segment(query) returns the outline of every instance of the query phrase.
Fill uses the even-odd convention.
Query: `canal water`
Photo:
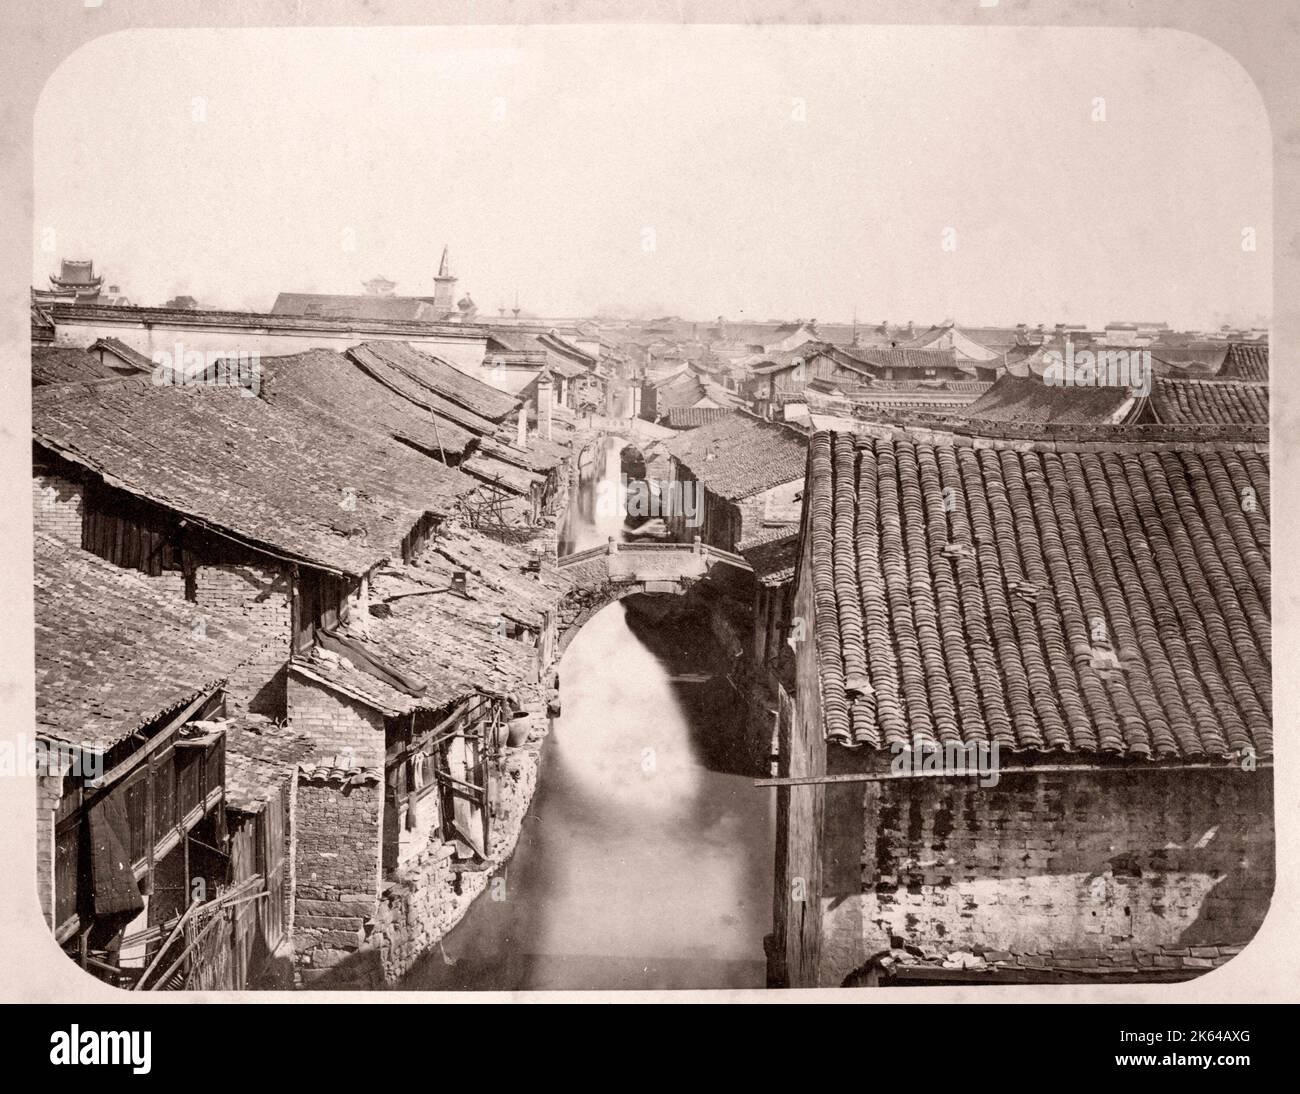
[[[545,745],[539,785],[514,854],[505,868],[505,900],[480,897],[459,925],[399,985],[409,989],[543,990],[764,987],[763,936],[771,930],[773,839],[771,791],[757,788],[737,715],[742,707],[719,665],[707,618],[655,622],[663,605],[659,598],[633,598],[603,609],[574,637],[559,666],[562,710]],[[597,482],[618,480],[620,443],[610,442],[575,490],[563,549],[576,551],[622,535],[622,517],[597,504]]]

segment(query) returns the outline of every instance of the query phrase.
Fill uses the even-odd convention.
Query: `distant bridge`
[[[558,557],[558,568],[573,583],[562,614],[563,645],[595,613],[616,600],[643,593],[663,593],[682,595],[696,582],[708,576],[712,569],[723,566],[753,572],[743,556],[702,544],[698,537],[691,543],[668,543],[656,542],[622,543],[611,538],[606,544]]]

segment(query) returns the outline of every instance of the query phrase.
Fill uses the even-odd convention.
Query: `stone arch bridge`
[[[560,647],[564,648],[585,622],[610,603],[629,596],[646,593],[681,595],[716,568],[727,567],[753,572],[742,556],[703,544],[697,536],[693,543],[638,542],[621,544],[611,537],[606,544],[558,557],[558,567],[572,585],[560,604]]]

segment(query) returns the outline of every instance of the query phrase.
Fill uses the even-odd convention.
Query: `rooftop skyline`
[[[85,258],[138,304],[189,293],[206,305],[268,311],[278,291],[363,293],[362,282],[383,273],[402,295],[431,295],[444,243],[455,273],[488,319],[515,302],[534,315],[628,314],[751,321],[800,316],[832,321],[1000,324],[1162,319],[1179,328],[1255,324],[1272,311],[1270,128],[1249,77],[1217,47],[1180,32],[947,28],[514,27],[364,30],[134,31],[93,41],[66,60],[47,85],[36,116],[34,284],[44,286],[63,258]]]

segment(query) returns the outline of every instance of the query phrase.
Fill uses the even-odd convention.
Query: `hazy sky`
[[[61,257],[89,257],[137,303],[156,304],[181,291],[208,303],[268,309],[278,290],[353,292],[378,272],[398,282],[398,293],[428,295],[444,241],[461,284],[486,313],[514,300],[539,315],[579,315],[603,310],[709,318],[813,317],[992,323],[1166,319],[1179,325],[1251,320],[1271,312],[1271,177],[1268,121],[1248,76],[1218,48],[1180,32],[949,28],[539,27],[470,29],[134,31],[96,40],[69,58],[48,82],[36,118],[34,279],[42,285]],[[1243,251],[1242,229],[1255,228],[1257,251]]]

